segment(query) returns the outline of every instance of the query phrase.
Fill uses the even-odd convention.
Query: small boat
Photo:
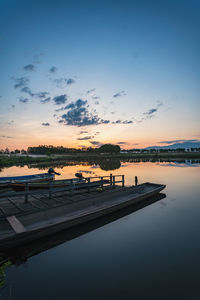
[[[57,180],[52,181],[51,184],[51,189],[53,190],[56,188],[68,188],[72,185],[75,189],[85,188],[88,182],[87,178],[80,179],[74,178],[73,179]],[[31,190],[46,190],[50,188],[50,184],[49,182],[45,182],[33,183],[32,182],[28,184],[28,189]],[[25,189],[25,183],[11,183],[10,185],[13,190],[17,192],[20,191],[24,191]],[[102,181],[98,180],[91,183],[90,186],[100,186],[98,185],[109,183],[109,181],[108,180],[104,180]]]
[[[66,193],[56,194],[56,192],[52,198],[46,195],[33,194],[33,198],[25,202],[19,199],[15,201],[10,199],[10,197],[1,200],[0,235],[0,250],[3,250],[29,243],[30,242],[56,233],[62,230],[71,228],[73,227],[104,216],[138,203],[141,203],[148,198],[157,194],[166,187],[162,184],[145,183],[137,186],[124,187],[110,185],[99,193],[97,189],[92,191],[91,193],[76,193],[72,195]]]
[[[7,188],[13,183],[17,183],[34,182],[39,182],[46,181],[54,179],[54,174],[44,173],[40,174],[29,175],[21,176],[16,176],[4,177],[0,177],[0,190],[3,189]]]

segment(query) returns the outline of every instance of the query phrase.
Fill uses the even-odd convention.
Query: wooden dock
[[[73,192],[68,188],[59,190],[57,189],[49,191],[31,191],[23,193],[12,193],[4,195],[0,200],[0,249],[7,248],[19,245],[57,232],[101,217],[142,201],[147,198],[157,194],[166,187],[165,185],[146,183],[136,186],[124,187],[124,175],[121,180],[117,180],[122,186],[116,185],[117,181],[108,181],[106,185],[101,186],[97,188],[91,182],[81,189],[74,189]]]

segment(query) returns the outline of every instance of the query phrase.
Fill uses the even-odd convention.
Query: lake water
[[[137,175],[140,183],[147,181],[166,184],[165,192],[166,197],[143,208],[136,211],[130,211],[114,217],[112,221],[108,219],[84,226],[70,233],[66,231],[45,241],[43,245],[38,245],[26,251],[29,253],[22,264],[22,259],[7,267],[5,272],[4,285],[0,290],[0,299],[29,300],[42,300],[46,299],[71,300],[81,299],[85,300],[108,299],[179,299],[196,300],[200,299],[200,163],[187,161],[178,163],[142,162],[135,163],[127,162],[118,164],[118,169],[111,170],[104,165],[104,171],[96,164],[83,163],[54,169],[62,174],[59,178],[73,178],[76,171],[84,171],[85,176],[116,174],[125,174],[125,184],[130,185],[134,183],[134,176]],[[13,167],[1,170],[0,176],[19,175],[42,173],[38,168],[18,167]],[[50,248],[42,252],[40,250]]]

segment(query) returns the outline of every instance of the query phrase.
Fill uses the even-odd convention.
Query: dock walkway
[[[135,186],[131,187],[127,187],[115,186],[115,188],[108,186],[104,187],[103,191],[99,192],[95,189],[89,191],[87,190],[79,191],[75,191],[72,195],[69,191],[53,192],[50,199],[48,192],[44,193],[30,194],[28,200],[29,201],[24,201],[24,197],[15,195],[16,197],[6,196],[0,199],[0,220],[1,220],[13,215],[18,216],[28,214],[30,214],[41,211],[46,211],[53,208],[60,207],[64,206],[83,202],[86,200],[91,200],[95,203],[96,200],[100,198],[105,199],[109,197],[114,197],[117,193],[118,197],[122,191],[124,196],[124,194],[133,193],[137,194],[141,193],[144,187],[140,186],[136,187]]]

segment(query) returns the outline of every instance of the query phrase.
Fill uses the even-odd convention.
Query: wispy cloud
[[[12,139],[13,137],[12,136],[0,135],[1,138]]]
[[[167,144],[180,143],[184,143],[182,142],[187,143],[199,142],[200,140],[196,139],[184,139],[180,140],[182,139],[179,139],[175,140],[161,141],[158,143],[163,144]]]
[[[30,99],[22,97],[18,97],[19,101],[19,102],[23,103],[27,103],[26,104],[30,101],[28,100]]]
[[[118,121],[113,121],[112,124],[131,124],[134,122],[131,120],[122,120],[124,121],[120,120],[116,120]]]
[[[51,74],[55,74],[57,72],[57,68],[54,66],[52,66],[49,70],[50,75]]]
[[[42,99],[41,98],[40,103],[45,104],[50,102],[51,100],[51,98],[49,96],[48,98]]]
[[[84,134],[89,132],[87,131],[83,130],[78,133],[80,134]]]
[[[114,98],[121,97],[126,95],[125,91],[120,91],[122,92],[119,92],[113,95]]]
[[[151,109],[150,109],[146,112],[142,113],[145,115],[151,116],[152,115],[156,112],[157,112],[158,109],[157,108],[153,108]]]
[[[118,145],[122,145],[129,144],[127,142],[117,142]]]
[[[85,93],[88,94],[95,92],[96,89],[94,88],[89,90]]]
[[[15,83],[14,88],[17,88],[15,89],[25,87],[29,82],[29,78],[27,77],[21,77],[19,78],[15,78],[17,79],[11,78],[14,79]]]
[[[99,146],[99,147],[104,144],[100,143],[102,142],[97,141],[90,141],[90,143],[94,146]]]
[[[22,88],[21,89],[20,91],[24,93],[27,93],[29,96],[34,97],[35,95],[31,90],[29,87],[26,86]]]
[[[27,65],[22,68],[26,71],[35,71],[35,66],[33,64],[29,64]]]
[[[33,56],[33,62],[36,64],[40,64],[41,62],[41,58],[46,54],[42,53],[40,53]]]
[[[100,99],[100,98],[101,97],[97,96],[93,95],[95,96],[90,97],[95,100]]]
[[[76,139],[78,140],[89,140],[94,138],[94,136],[84,136],[86,137],[78,138]]]

